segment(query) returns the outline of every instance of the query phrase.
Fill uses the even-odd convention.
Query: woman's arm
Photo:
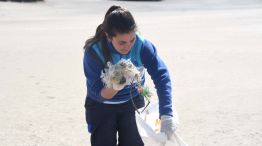
[[[162,59],[158,56],[157,51],[154,45],[150,42],[146,40],[144,41],[143,47],[141,51],[141,56],[143,65],[144,65],[152,79],[155,85],[155,86],[159,100],[159,110],[160,116],[164,115],[168,115],[173,116],[172,105],[172,95],[171,93],[172,89],[171,82],[168,70],[165,64]]]

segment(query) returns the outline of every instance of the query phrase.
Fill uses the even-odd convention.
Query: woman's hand
[[[103,88],[101,91],[101,96],[106,99],[111,99],[116,95],[119,90],[116,90],[112,88]]]
[[[138,87],[137,90],[140,95],[143,91],[143,87]]]
[[[128,83],[123,83],[125,84],[114,84],[113,83],[112,88],[106,88],[106,87],[101,90],[101,96],[104,98],[108,99],[112,99],[117,93],[118,92],[124,88],[127,84]]]
[[[170,140],[172,136],[174,136],[176,130],[178,125],[178,123],[175,119],[174,117],[167,115],[162,115],[161,118],[161,132],[165,133],[167,136],[168,140]]]

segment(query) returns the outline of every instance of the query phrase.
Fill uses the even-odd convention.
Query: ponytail
[[[84,49],[88,49],[89,47],[90,46],[94,43],[103,38],[104,36],[105,38],[105,34],[102,28],[103,26],[102,25],[104,24],[100,24],[100,26],[99,24],[96,30],[95,36],[92,37],[87,40],[86,40],[85,44]]]
[[[108,61],[112,62],[111,54],[107,43],[107,37],[113,37],[117,35],[117,33],[127,33],[131,31],[135,31],[136,29],[136,24],[133,17],[129,11],[118,6],[113,5],[113,6],[110,7],[106,13],[102,24],[98,25],[97,29],[96,30],[95,36],[92,37],[87,40],[86,40],[84,48],[87,52],[88,51],[90,50],[90,46],[98,41],[101,42],[102,52],[105,59],[105,65]],[[107,34],[108,36],[105,35]]]
[[[105,20],[107,20],[107,16],[112,12],[115,10],[122,8],[120,6],[116,6],[114,5],[110,7],[106,13],[104,19],[103,23],[99,25],[98,26],[96,30],[95,36],[92,37],[88,39],[85,43],[84,49],[90,48],[87,46],[91,46],[94,43],[101,39],[106,38],[106,35],[104,30],[103,29],[105,24]]]

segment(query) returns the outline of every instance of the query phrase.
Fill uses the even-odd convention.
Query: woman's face
[[[129,52],[132,48],[135,42],[136,38],[136,34],[133,30],[132,32],[121,34],[118,33],[117,35],[111,38],[112,43],[115,49],[121,54],[128,54]]]

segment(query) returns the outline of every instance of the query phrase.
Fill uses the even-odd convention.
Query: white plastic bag
[[[176,141],[169,141],[167,140],[167,136],[163,133],[160,132],[160,121],[158,117],[158,103],[150,103],[150,104],[144,112],[140,114],[136,113],[136,120],[139,132],[146,146],[149,145],[154,145],[158,144],[162,146],[189,146],[176,134],[174,134],[174,140]]]

